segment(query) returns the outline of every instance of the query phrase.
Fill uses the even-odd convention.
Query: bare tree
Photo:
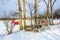
[[[12,20],[5,20],[4,22],[7,32],[8,35],[11,34],[15,25],[11,23],[14,21]]]
[[[52,14],[53,10],[53,7],[56,1],[57,0],[52,1],[54,0],[50,0],[50,6],[51,10],[52,22],[52,26],[54,24],[53,21],[53,12]]]
[[[6,19],[8,20],[4,20],[4,22],[6,29],[8,35],[12,33],[15,26],[14,23],[13,25],[14,19],[13,18],[16,16],[13,16],[9,13],[10,14],[4,13],[5,14],[1,17],[6,18],[11,18],[13,19],[11,20]],[[14,13],[13,12],[13,14],[14,14]]]
[[[47,21],[48,19],[48,14],[49,12],[48,11],[50,7],[52,19],[52,24],[54,24],[53,21],[53,12],[52,14],[53,10],[53,7],[56,1],[57,0],[48,0],[48,4],[46,1],[47,0],[43,0],[45,3],[47,7]]]
[[[32,18],[33,12],[34,8],[33,10],[34,6],[35,5],[28,3],[29,10],[30,10],[31,22],[31,27],[33,27],[32,22],[33,16]]]
[[[47,13],[46,11],[47,21],[47,26],[48,24],[48,19],[49,7],[49,0],[48,1],[47,3],[46,0],[43,0],[47,7]]]
[[[3,12],[4,14],[0,17],[2,18],[6,18],[6,20],[4,20],[4,22],[6,29],[8,35],[12,33],[15,26],[13,22],[14,22],[14,20],[19,18],[20,17],[15,17],[19,15],[18,13],[14,11],[15,12],[9,12],[9,14],[5,12]],[[11,20],[8,20],[10,19],[11,17]],[[16,19],[13,19],[14,18]],[[7,18],[8,18],[8,19],[7,19]]]

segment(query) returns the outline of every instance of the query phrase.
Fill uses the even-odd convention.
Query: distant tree
[[[21,17],[20,16],[19,12],[13,11],[8,12],[10,13],[10,15],[9,13],[10,17],[17,18]]]
[[[55,9],[54,18],[60,18],[60,9],[57,9],[56,11]]]

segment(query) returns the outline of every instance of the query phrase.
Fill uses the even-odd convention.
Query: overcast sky
[[[18,11],[18,7],[17,3],[18,5],[17,1],[19,0],[0,0],[0,15],[3,15],[5,13],[9,14],[9,12],[14,11]],[[40,4],[38,6],[40,7],[37,7],[41,10],[38,11],[42,13],[41,14],[45,11],[46,11],[46,4],[45,6],[44,2],[37,3]],[[53,10],[55,10],[60,8],[60,0],[57,0],[53,8],[55,9]],[[34,2],[34,0],[26,0],[26,2],[31,3],[33,4]],[[27,5],[26,9],[29,10],[28,6]],[[29,16],[29,15],[28,11],[26,15]],[[22,4],[22,6],[23,6],[23,5]]]

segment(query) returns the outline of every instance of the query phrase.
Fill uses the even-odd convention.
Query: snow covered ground
[[[60,25],[53,25],[55,26],[50,26],[50,29],[42,31],[43,32],[28,32],[23,30],[16,33],[10,35],[6,35],[2,37],[0,37],[0,40],[60,40]]]

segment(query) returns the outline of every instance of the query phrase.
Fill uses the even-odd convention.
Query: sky
[[[16,11],[18,11],[18,5],[17,1],[19,0],[0,0],[0,15],[1,17],[4,13],[9,14],[9,12]],[[38,4],[38,9],[41,9],[38,11],[42,14],[44,14],[42,13],[46,11],[46,6],[43,1],[39,3]],[[52,8],[55,10],[60,8],[60,0],[57,0],[55,3],[54,7]],[[26,2],[33,4],[34,4],[34,0],[26,0]],[[25,13],[27,14],[25,15],[30,16],[30,13],[28,12]],[[28,5],[26,5],[26,9],[29,11]],[[22,7],[24,6],[22,5],[21,3]],[[22,9],[23,11],[23,8]]]

